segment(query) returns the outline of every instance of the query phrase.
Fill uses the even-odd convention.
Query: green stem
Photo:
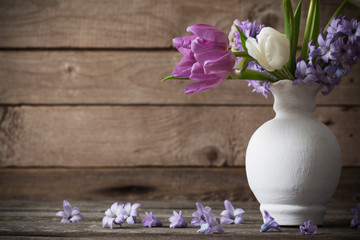
[[[330,25],[332,19],[338,17],[349,1],[350,0],[344,0],[342,3],[332,16],[329,21],[325,27],[323,31],[323,34],[327,33],[326,32],[327,27]]]
[[[290,80],[295,80],[295,78],[286,66],[284,66],[283,69],[282,69],[287,76]]]
[[[305,31],[303,41],[301,53],[301,59],[304,60],[305,60],[307,55],[308,49],[308,44],[311,32],[312,25],[314,14],[314,13],[316,2],[315,0],[311,0],[309,8],[309,10],[307,18]]]
[[[244,52],[233,52],[236,58],[237,57],[250,57],[250,55],[248,53]]]

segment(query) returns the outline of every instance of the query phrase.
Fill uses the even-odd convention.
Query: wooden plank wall
[[[179,80],[160,84],[160,79],[170,74],[182,56],[170,46],[173,37],[186,35],[186,26],[200,22],[215,25],[227,33],[235,18],[256,20],[260,23],[283,30],[282,2],[271,0],[181,0],[48,0],[1,0],[0,5],[0,186],[3,190],[2,198],[52,198],[45,192],[57,185],[66,186],[70,181],[59,181],[66,172],[74,177],[80,175],[92,183],[102,179],[100,183],[106,184],[104,176],[109,167],[115,169],[117,173],[132,176],[131,180],[121,185],[109,186],[87,195],[87,198],[104,198],[112,196],[111,189],[140,189],[140,197],[153,198],[169,197],[165,190],[184,186],[182,180],[192,174],[202,174],[197,181],[205,183],[220,172],[232,176],[240,174],[241,184],[229,186],[228,194],[237,199],[254,199],[246,183],[244,160],[247,143],[252,133],[264,122],[274,116],[272,109],[272,98],[266,99],[252,92],[245,81],[229,81],[214,89],[194,95],[183,95],[183,89],[187,82]],[[343,165],[348,176],[343,182],[349,187],[354,181],[358,182],[344,196],[355,199],[359,191],[358,170],[353,170],[360,166],[360,151],[357,144],[360,140],[360,84],[359,79],[360,67],[358,64],[329,97],[317,96],[318,107],[315,113],[316,117],[328,125],[338,138],[343,152]],[[158,191],[143,183],[143,177],[133,177],[137,173],[158,179],[150,182],[154,185],[170,179],[166,174],[173,174],[178,182],[168,183]],[[322,1],[322,26],[326,23],[339,3],[335,0]],[[350,18],[360,19],[359,8],[350,4],[344,13]],[[209,195],[212,187],[219,189],[223,182],[213,181],[203,193],[213,199],[220,194]],[[304,1],[302,22],[305,23],[308,1]],[[38,182],[56,177],[40,188]],[[191,198],[192,190],[177,197]],[[150,190],[151,194],[141,195],[141,189]],[[233,194],[241,189],[244,195]],[[19,183],[27,180],[26,188]],[[32,185],[39,191],[29,191]]]

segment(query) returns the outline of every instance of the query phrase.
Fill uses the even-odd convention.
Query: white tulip
[[[252,57],[257,60],[261,67],[270,72],[280,69],[288,62],[290,51],[289,46],[289,42],[285,34],[282,34],[274,29],[270,27],[264,27],[257,36],[258,42],[253,38],[248,38],[246,41],[246,46],[248,50],[248,54]]]

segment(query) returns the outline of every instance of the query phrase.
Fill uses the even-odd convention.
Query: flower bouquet
[[[299,225],[310,219],[316,224],[322,224],[327,204],[335,191],[340,177],[341,167],[341,154],[338,141],[331,130],[313,116],[315,108],[315,96],[324,87],[322,94],[327,95],[340,83],[341,77],[347,74],[360,56],[360,25],[356,19],[349,21],[340,14],[349,1],[343,1],[324,28],[320,28],[320,0],[311,0],[305,27],[301,51],[297,54],[302,4],[300,0],[294,12],[291,0],[283,0],[285,27],[285,35],[272,28],[260,25],[256,22],[235,20],[228,35],[213,26],[202,24],[196,24],[186,28],[192,35],[173,39],[173,44],[183,56],[169,77],[164,78],[163,81],[169,80],[186,79],[194,81],[186,85],[185,94],[191,94],[215,87],[228,79],[247,80],[253,91],[260,93],[267,97],[270,92],[274,95],[274,109],[277,115],[257,129],[249,141],[246,153],[246,171],[249,185],[260,204],[260,212],[268,211],[275,217],[280,225]]]

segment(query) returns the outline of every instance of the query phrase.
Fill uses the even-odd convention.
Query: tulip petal
[[[177,78],[189,78],[191,74],[191,70],[193,66],[196,62],[194,59],[190,59],[190,58],[185,57],[181,59],[181,60],[175,68],[172,73],[173,76]]]
[[[205,61],[204,68],[204,72],[207,74],[217,74],[217,73],[226,71],[227,72],[231,71],[231,70],[235,64],[235,55],[230,51],[227,52],[227,53],[218,59],[214,60],[209,60]]]
[[[271,67],[272,66],[275,69],[281,69],[285,65],[289,58],[290,49],[289,48],[289,43],[287,40],[285,41],[282,37],[270,35],[267,39],[265,46],[265,52],[267,61]]]
[[[212,80],[208,80],[196,81],[188,84],[185,89],[185,94],[190,94],[199,92],[204,90],[209,89],[216,87],[220,84],[226,79],[227,75],[227,74],[220,78]]]
[[[226,44],[220,43],[216,43],[199,38],[197,38],[192,42],[191,46],[191,50],[194,54],[194,58],[203,66],[205,62],[205,61],[210,60],[218,59],[228,52],[226,46]]]
[[[189,26],[187,29],[187,31],[204,39],[210,41],[218,43],[221,43],[228,44],[229,41],[227,36],[226,34],[215,27],[207,24],[194,24],[196,25]]]
[[[253,38],[249,38],[247,39],[245,44],[247,49],[248,49],[248,54],[255,59],[258,60],[260,54],[259,51],[259,45],[255,39]]]
[[[185,48],[190,49],[191,45],[191,42],[197,37],[194,35],[190,35],[192,36],[178,37],[173,39],[172,42],[175,48],[179,49],[180,48]]]

